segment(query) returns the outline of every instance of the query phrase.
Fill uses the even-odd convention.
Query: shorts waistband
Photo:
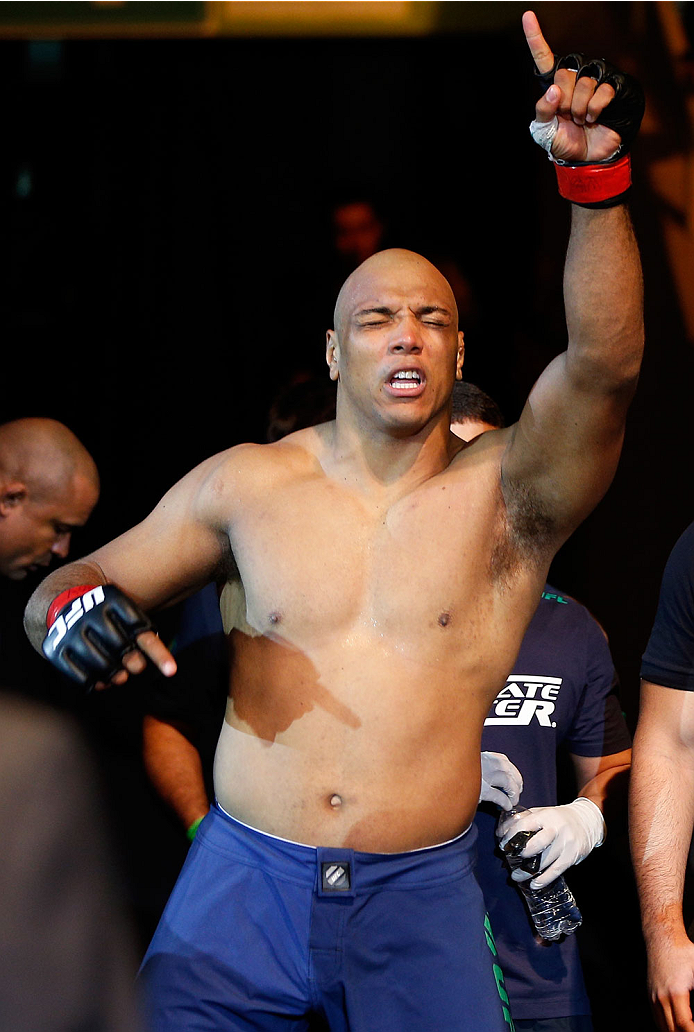
[[[310,846],[279,838],[246,825],[230,815],[216,802],[197,831],[195,842],[236,860],[262,869],[276,878],[297,883],[342,895],[352,895],[356,892],[372,890],[384,886],[392,889],[448,881],[461,876],[472,868],[477,831],[473,825],[453,840],[421,849],[397,853],[373,853],[339,848]],[[349,885],[347,889],[333,890],[325,887],[335,865],[349,868]]]

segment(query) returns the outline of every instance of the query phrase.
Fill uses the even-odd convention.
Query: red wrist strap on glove
[[[562,197],[574,203],[588,207],[610,207],[622,202],[631,185],[631,168],[630,155],[628,154],[616,161],[603,164],[563,165],[555,163],[559,192]]]
[[[96,587],[98,585],[81,585],[67,589],[58,595],[49,606],[46,617],[46,624],[48,629],[50,629],[61,609],[70,602]]]

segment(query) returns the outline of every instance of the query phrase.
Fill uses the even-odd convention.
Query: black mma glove
[[[619,70],[604,59],[587,59],[583,54],[575,53],[560,58],[555,55],[553,68],[542,75],[535,67],[535,73],[545,93],[553,83],[556,70],[566,69],[577,72],[577,80],[584,77],[595,79],[598,87],[604,83],[609,84],[615,91],[615,96],[594,124],[604,125],[620,135],[621,143],[616,158],[626,153],[637,134],[645,111],[645,99],[640,83],[632,76]]]
[[[122,659],[125,654],[137,648],[136,637],[143,632],[153,628],[147,616],[115,585],[92,586],[83,585],[60,594],[49,608],[47,617],[48,633],[42,645],[44,654],[57,669],[89,691],[99,681],[108,683],[122,667]]]
[[[584,207],[595,208],[611,207],[624,201],[631,187],[631,167],[628,152],[641,124],[645,109],[645,99],[641,85],[633,76],[622,72],[603,59],[589,59],[577,52],[562,57],[555,56],[552,69],[544,73],[533,69],[545,93],[553,83],[555,74],[560,68],[575,71],[578,79],[588,77],[596,80],[597,87],[607,82],[615,91],[615,96],[595,122],[610,129],[620,135],[620,146],[608,161],[598,163],[592,162],[555,163],[560,195]]]

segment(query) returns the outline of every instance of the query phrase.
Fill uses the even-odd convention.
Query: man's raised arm
[[[65,674],[86,688],[123,683],[130,674],[141,673],[148,657],[167,677],[176,672],[175,660],[153,631],[146,613],[188,595],[215,578],[231,562],[227,529],[233,508],[220,487],[227,453],[204,462],[171,489],[143,522],[85,558],[65,566],[46,578],[29,600],[25,615],[25,627],[32,644]]]
[[[504,495],[511,514],[521,506],[535,515],[534,528],[543,530],[552,546],[557,547],[597,504],[612,480],[621,451],[626,413],[637,383],[643,347],[642,284],[638,249],[624,200],[630,184],[629,154],[625,152],[638,127],[644,107],[639,85],[604,62],[589,60],[578,53],[556,60],[543,38],[535,15],[527,11],[522,22],[544,93],[537,106],[530,133],[554,161],[561,195],[572,202],[571,232],[564,273],[564,295],[568,335],[568,349],[552,361],[534,386],[518,423],[513,427],[502,465]]]

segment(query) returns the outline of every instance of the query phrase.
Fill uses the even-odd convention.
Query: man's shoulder
[[[313,467],[320,454],[328,447],[333,434],[334,422],[328,422],[297,430],[270,444],[261,446],[271,461],[278,461],[284,464],[289,463],[295,466],[299,467],[303,464]]]
[[[280,484],[313,474],[320,470],[319,453],[321,446],[321,426],[298,431],[276,442],[264,444],[251,442],[238,444],[214,456],[207,461],[207,488],[220,493],[230,489],[235,491],[252,490],[254,486],[271,486],[273,482]]]
[[[691,522],[688,526],[680,535],[670,553],[667,564],[671,570],[674,568],[694,581],[694,522]]]
[[[485,431],[468,442],[458,439],[454,442],[451,458],[447,469],[452,472],[459,472],[463,474],[467,471],[473,472],[494,471],[497,476],[500,472],[501,461],[509,439],[510,427],[501,429]]]

